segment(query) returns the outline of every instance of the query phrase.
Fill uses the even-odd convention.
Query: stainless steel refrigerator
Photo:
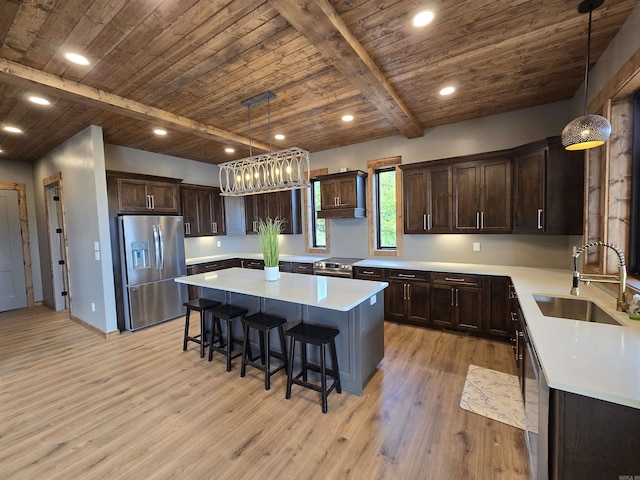
[[[182,216],[153,216],[129,215],[119,217],[119,226],[122,268],[123,298],[125,321],[125,328],[132,331],[184,315],[185,310],[183,303],[188,300],[187,286],[175,282],[173,278],[186,275],[183,220]]]

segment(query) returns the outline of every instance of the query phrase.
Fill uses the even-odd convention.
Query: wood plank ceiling
[[[13,134],[0,130],[0,158],[33,162],[91,123],[103,127],[105,142],[216,164],[249,155],[248,111],[240,102],[269,89],[278,96],[270,104],[272,132],[285,134],[285,141],[271,140],[273,150],[295,145],[313,152],[399,134],[414,139],[426,128],[572,98],[583,79],[588,17],[578,14],[575,0],[159,0],[0,0],[0,125],[16,125],[25,133]],[[595,63],[635,6],[638,0],[609,0],[594,13],[591,59]],[[253,154],[270,147],[267,106],[251,108]],[[410,25],[413,14],[425,5],[435,12],[435,21],[420,30]],[[62,57],[67,50],[84,54],[92,62],[88,67],[71,64]],[[50,99],[51,106],[36,106],[25,99],[33,93]],[[456,85],[456,93],[442,98],[437,92],[446,85]],[[170,134],[160,138],[151,133],[155,127],[164,127]],[[356,118],[348,124],[339,119],[346,113]],[[229,146],[235,148],[233,155],[223,152]]]

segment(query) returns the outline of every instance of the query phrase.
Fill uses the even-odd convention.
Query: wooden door
[[[149,193],[147,188],[148,182],[144,180],[117,178],[117,185],[118,211],[120,213],[146,212],[150,211],[149,199],[148,198]]]
[[[510,283],[510,279],[506,277],[485,277],[484,282],[484,318],[483,333],[496,337],[507,339],[513,338],[514,333],[513,328],[513,322],[511,319],[511,300],[509,296]]]
[[[428,178],[426,169],[408,171],[403,173],[403,191],[404,213],[404,234],[419,234],[426,233],[428,228],[428,208],[427,204],[428,194]]]
[[[200,233],[199,229],[198,210],[198,190],[190,188],[180,188],[181,204],[184,225],[185,233],[185,237],[196,236]]]
[[[431,301],[431,321],[435,326],[453,327],[454,288],[444,285],[432,284],[430,293]]]
[[[385,319],[404,323],[406,319],[406,302],[405,298],[406,294],[406,282],[398,281],[390,281],[389,285],[385,291]]]
[[[164,183],[160,182],[149,182],[148,191],[152,198],[152,208],[154,212],[163,213],[178,213],[178,188],[177,184]]]
[[[453,231],[460,232],[478,232],[480,224],[480,169],[477,162],[454,165],[452,168],[453,186],[453,214],[454,226]]]
[[[408,284],[407,319],[408,321],[426,325],[430,323],[430,301],[429,303],[430,284],[419,282],[412,282]]]
[[[451,167],[446,166],[428,168],[427,172],[428,178],[429,212],[431,216],[429,220],[429,229],[430,233],[444,233],[451,232],[452,228],[452,210],[451,206],[452,200],[452,184]]]
[[[546,148],[526,152],[514,158],[513,190],[514,194],[513,232],[524,233],[540,233],[544,231],[544,199],[545,163]]]
[[[0,190],[0,245],[3,245],[0,249],[0,311],[4,311],[27,307],[28,303],[27,298],[26,280],[19,208],[19,196],[17,190]]]
[[[511,218],[512,214],[511,207],[511,162],[509,158],[504,158],[493,161],[486,161],[481,163],[481,177],[482,181],[481,190],[481,231],[489,233],[496,233],[503,232],[507,233],[511,231]]]
[[[455,288],[454,294],[456,307],[454,325],[458,328],[479,333],[482,323],[482,289],[475,287],[467,287],[461,286]]]
[[[356,208],[358,205],[356,178],[355,176],[351,176],[347,177],[343,177],[338,179],[338,188],[337,186],[340,207]]]

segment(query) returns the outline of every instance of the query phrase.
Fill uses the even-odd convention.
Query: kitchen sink
[[[585,299],[569,298],[558,297],[542,295],[532,295],[541,311],[544,316],[570,319],[583,321],[616,325],[624,325],[593,302]]]

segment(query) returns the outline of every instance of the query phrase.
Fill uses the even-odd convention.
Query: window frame
[[[314,238],[315,234],[314,229],[315,225],[314,218],[315,212],[314,207],[313,188],[309,187],[303,189],[304,193],[302,196],[303,204],[303,226],[305,234],[305,251],[309,253],[328,254],[330,250],[330,222],[325,220],[325,235],[326,245],[323,247],[314,246]],[[312,183],[318,176],[328,174],[328,168],[311,170],[309,173]]]
[[[395,251],[397,248],[397,229],[396,232],[396,241],[394,246],[386,246],[382,245],[381,210],[380,185],[380,175],[389,172],[395,172],[395,166],[391,167],[381,168],[374,171],[374,182],[373,182],[375,189],[373,193],[374,196],[376,221],[374,222],[375,228],[375,241],[376,249],[383,251]],[[397,217],[397,203],[396,206],[396,219]],[[397,175],[395,175],[395,179],[397,180]],[[396,183],[396,189],[397,187],[397,182]]]
[[[367,208],[369,239],[369,256],[402,256],[403,233],[402,222],[402,173],[398,166],[402,164],[402,156],[397,156],[367,161],[368,180],[367,184]],[[379,248],[377,236],[379,217],[379,213],[377,203],[375,186],[377,171],[384,170],[390,170],[395,167],[396,177],[396,248]]]

